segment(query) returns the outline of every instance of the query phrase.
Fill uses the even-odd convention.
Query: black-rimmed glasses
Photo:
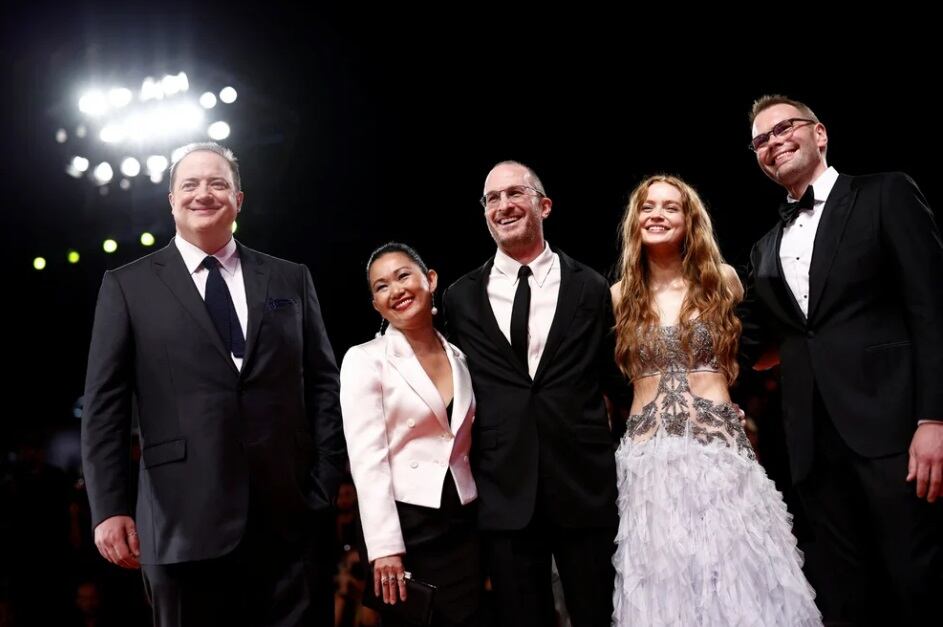
[[[799,126],[810,123],[815,124],[815,120],[800,118],[789,118],[779,122],[771,128],[769,132],[760,134],[752,138],[749,149],[757,153],[768,145],[769,139],[773,136],[779,137],[786,136]]]

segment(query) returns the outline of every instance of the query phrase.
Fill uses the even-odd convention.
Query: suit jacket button
[[[417,468],[418,468],[418,462],[414,461],[413,460],[410,464],[410,467],[414,469]]]
[[[407,423],[406,423],[408,427],[413,428],[415,427],[416,423],[414,419],[411,418],[407,420]]]
[[[815,332],[811,330],[807,331],[807,337],[810,338],[814,338],[815,336]]]

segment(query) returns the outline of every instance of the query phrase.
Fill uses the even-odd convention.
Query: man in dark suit
[[[943,585],[943,504],[937,501],[943,487],[943,384],[943,248],[933,214],[914,182],[904,174],[892,173],[855,177],[839,174],[826,164],[827,130],[806,104],[780,96],[766,96],[755,102],[752,113],[752,146],[762,172],[788,191],[789,201],[780,209],[782,220],[755,245],[751,254],[750,296],[745,304],[744,349],[755,357],[767,339],[777,345],[781,364],[784,424],[793,478],[822,550],[826,577],[814,578],[826,621],[866,624],[923,624]]]
[[[278,625],[329,624],[331,607],[312,604],[312,597],[331,597],[310,586],[316,551],[309,532],[330,507],[343,473],[344,453],[338,394],[338,373],[308,268],[251,250],[232,239],[232,227],[243,201],[238,168],[233,153],[215,143],[188,144],[170,170],[170,198],[177,236],[162,250],[105,274],[98,301],[88,363],[83,422],[83,462],[98,549],[107,560],[129,569],[142,566],[157,625]],[[129,445],[134,407],[143,446],[136,509],[129,496]]]
[[[450,337],[466,352],[478,406],[473,442],[473,470],[479,493],[479,524],[485,532],[485,558],[501,625],[552,625],[551,554],[561,575],[567,607],[574,625],[610,625],[612,608],[614,531],[617,520],[614,450],[603,394],[608,392],[620,406],[625,405],[627,385],[614,364],[613,319],[608,283],[598,273],[546,244],[541,226],[553,207],[539,179],[531,169],[517,162],[501,162],[487,175],[482,201],[486,224],[498,248],[495,256],[454,283],[444,295],[444,309]]]

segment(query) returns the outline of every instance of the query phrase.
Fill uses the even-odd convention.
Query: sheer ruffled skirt
[[[616,572],[613,624],[623,626],[770,626],[821,625],[821,617],[813,601],[814,593],[801,571],[802,558],[791,530],[791,518],[779,493],[758,463],[720,441],[702,444],[686,436],[668,436],[663,433],[638,444],[625,437],[617,452],[620,521],[613,560]]]

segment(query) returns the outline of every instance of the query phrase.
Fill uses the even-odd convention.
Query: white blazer
[[[461,503],[466,505],[478,496],[470,465],[471,429],[475,413],[474,395],[464,354],[439,335],[451,366],[453,383],[453,428],[449,424],[445,403],[402,333],[391,327],[384,336],[349,349],[343,360],[340,375],[340,399],[351,470],[358,495],[362,523],[369,560],[406,552],[394,500],[431,508],[439,508],[446,471],[451,471]]]

